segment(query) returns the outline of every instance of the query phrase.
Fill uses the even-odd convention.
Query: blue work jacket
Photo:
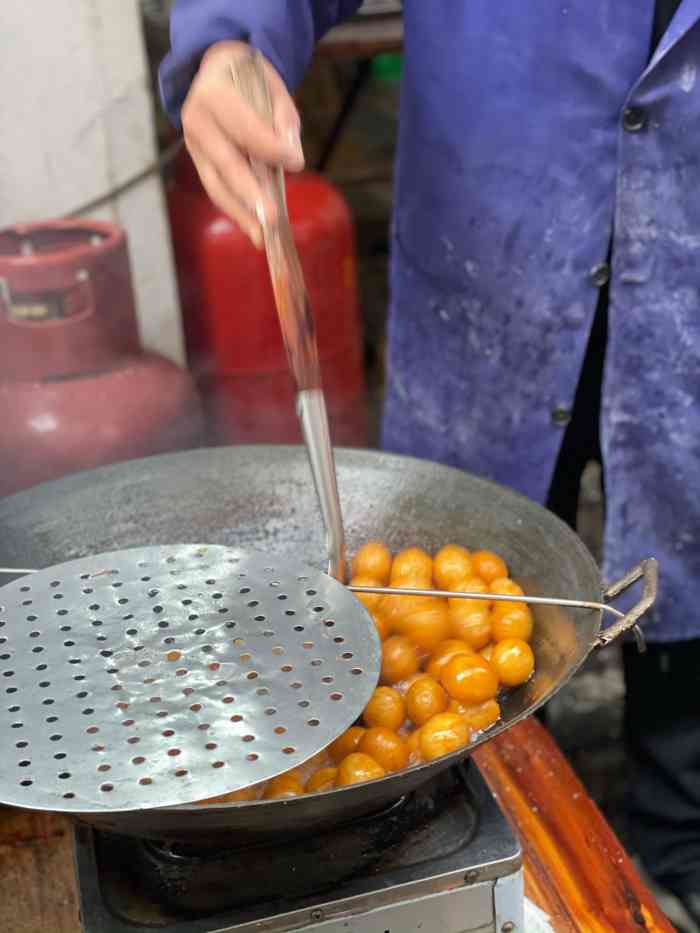
[[[405,46],[392,244],[388,377],[383,446],[482,473],[544,502],[563,434],[561,411],[571,410],[601,282],[610,275],[609,333],[601,421],[607,496],[604,572],[611,580],[648,555],[661,562],[662,584],[658,607],[645,626],[648,639],[663,641],[700,637],[697,585],[700,578],[700,50],[700,0],[684,0],[654,53],[650,49],[654,0],[404,0]],[[317,38],[360,5],[353,0],[175,0],[171,26],[172,48],[160,71],[165,105],[175,122],[202,52],[217,39],[244,38],[263,51],[292,87],[301,79]]]

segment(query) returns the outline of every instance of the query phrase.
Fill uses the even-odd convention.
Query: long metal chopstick
[[[354,593],[399,596],[411,596],[468,599],[487,601],[518,602],[534,605],[545,605],[594,610],[606,612],[619,618],[623,618],[625,614],[611,605],[599,602],[549,597],[471,592],[449,591],[436,589],[402,588],[348,585],[347,589]],[[0,568],[0,574],[16,575],[33,573],[37,570],[4,568]]]
[[[349,585],[348,589],[354,593],[401,596],[416,596],[471,599],[487,601],[518,602],[535,605],[546,605],[595,610],[607,612],[619,618],[624,617],[624,613],[607,604],[598,602],[547,597],[541,597],[522,595],[511,595],[487,593],[457,592],[433,589],[398,588]]]

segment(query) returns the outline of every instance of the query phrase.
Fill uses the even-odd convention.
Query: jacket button
[[[606,262],[595,265],[592,269],[590,274],[592,283],[597,287],[600,288],[608,283],[610,276],[610,267]]]
[[[646,126],[647,120],[647,116],[643,109],[636,107],[627,107],[623,113],[623,125],[625,130],[632,133],[641,131]]]
[[[561,407],[557,407],[552,411],[551,416],[552,422],[555,426],[564,427],[571,421],[571,413],[568,409]]]

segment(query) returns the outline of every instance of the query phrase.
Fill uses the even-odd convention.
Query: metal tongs
[[[326,406],[322,387],[314,320],[310,310],[304,279],[287,212],[283,170],[251,159],[251,168],[262,190],[277,205],[277,225],[262,224],[265,248],[282,333],[297,395],[297,409],[325,528],[329,575],[344,583],[346,574],[346,550],[334,459],[332,450]],[[230,62],[230,73],[235,89],[266,123],[273,124],[273,110],[260,53],[252,50],[250,55]]]

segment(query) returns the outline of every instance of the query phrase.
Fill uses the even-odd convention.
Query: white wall
[[[139,174],[157,158],[148,70],[143,44],[138,0],[0,0],[0,226],[70,214]],[[185,357],[167,221],[159,175],[152,172],[146,179],[97,210],[89,211],[89,216],[118,223],[127,230],[141,334],[144,345],[180,363]]]

